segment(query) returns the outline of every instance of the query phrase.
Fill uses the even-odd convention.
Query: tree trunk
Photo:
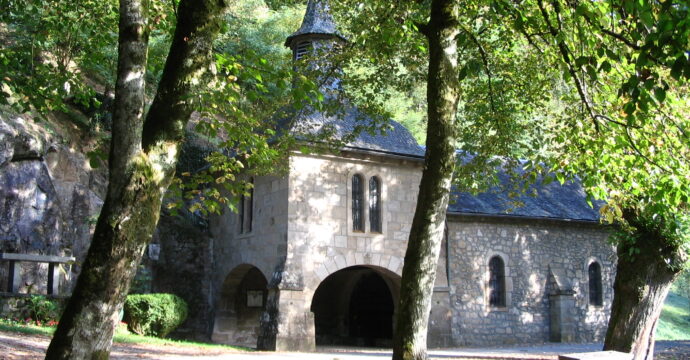
[[[400,300],[393,343],[393,360],[427,359],[426,349],[427,327],[436,273],[436,267],[440,251],[452,178],[455,165],[455,122],[459,92],[457,66],[456,37],[458,33],[457,4],[450,0],[433,0],[431,7],[431,15],[429,23],[421,29],[429,40],[429,63],[427,93],[428,109],[428,122],[425,161],[416,208],[404,261],[400,294]]]
[[[636,241],[620,241],[617,249],[618,259],[611,316],[609,322],[605,341],[604,350],[614,350],[634,354],[634,360],[653,359],[654,343],[654,334],[664,301],[673,281],[680,272],[687,256],[679,245],[670,243],[659,230],[647,228],[638,222],[632,222],[627,215],[627,220],[637,228],[635,235]],[[640,253],[629,255],[637,249]]]
[[[120,6],[118,74],[109,165],[110,175],[107,196],[100,214],[89,250],[76,285],[46,354],[46,359],[108,359],[114,330],[117,324],[119,312],[129,290],[129,285],[158,221],[162,198],[174,175],[178,149],[184,134],[184,129],[193,109],[189,99],[190,90],[210,65],[212,42],[218,32],[226,4],[224,0],[182,1],[179,6],[177,26],[158,92],[144,123],[144,78],[147,54],[147,15],[143,0],[122,0]],[[142,135],[143,128],[150,129]]]

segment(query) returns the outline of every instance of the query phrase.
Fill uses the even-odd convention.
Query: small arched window
[[[595,306],[599,306],[603,305],[602,283],[601,274],[601,267],[598,262],[595,261],[590,264],[588,268],[589,284],[589,304]]]
[[[505,274],[505,266],[503,260],[498,256],[493,256],[489,262],[489,302],[490,306],[499,307],[506,307],[506,297]]]
[[[353,231],[364,231],[364,180],[362,176],[357,174],[352,177],[352,213]]]
[[[369,181],[369,211],[370,231],[375,232],[382,233],[381,207],[381,187],[380,180],[376,177],[371,177]]]
[[[312,43],[309,41],[304,41],[299,43],[298,43],[295,49],[294,56],[295,56],[295,60],[298,60],[305,56],[310,52],[311,52],[312,47]]]

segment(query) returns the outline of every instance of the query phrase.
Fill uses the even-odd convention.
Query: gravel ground
[[[385,349],[372,349],[321,347],[314,353],[264,352],[244,352],[232,350],[212,349],[191,346],[114,344],[111,354],[111,359],[137,359],[238,360],[245,359],[268,360],[381,360],[390,358],[390,351]],[[559,354],[598,351],[602,344],[546,344],[540,346],[481,348],[467,348],[434,350],[430,352],[431,358],[440,360],[457,359],[503,359],[526,360],[555,360]],[[49,340],[46,336],[24,334],[0,331],[0,360],[43,359]],[[690,341],[660,341],[656,343],[655,359],[668,360],[690,359]]]

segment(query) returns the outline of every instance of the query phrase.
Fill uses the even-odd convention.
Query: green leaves
[[[673,63],[670,74],[674,79],[679,80],[683,77],[690,78],[690,63],[685,55],[679,55]]]
[[[13,41],[6,41],[0,49],[0,73],[4,75],[2,80],[12,91],[11,95],[5,91],[0,97],[4,103],[12,103],[17,111],[36,110],[40,113],[56,110],[65,110],[64,98],[84,95],[78,92],[82,90],[90,91],[85,85],[83,76],[78,72],[101,68],[109,62],[113,66],[108,69],[107,79],[112,79],[114,68],[114,55],[108,60],[103,55],[109,48],[113,55],[116,47],[117,17],[117,4],[114,0],[100,1],[93,0],[75,1],[60,0],[38,1],[15,1],[9,0],[2,3],[6,6],[0,14],[0,22],[7,25],[7,37]],[[64,85],[71,84],[71,88]]]

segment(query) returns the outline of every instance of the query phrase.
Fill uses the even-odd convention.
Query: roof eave
[[[447,211],[446,214],[449,216],[454,216],[472,218],[496,218],[516,220],[545,221],[551,221],[571,223],[590,224],[590,225],[597,224],[601,224],[598,220],[584,219],[560,218],[556,217],[552,217],[528,216],[505,214],[476,213],[451,211]]]

